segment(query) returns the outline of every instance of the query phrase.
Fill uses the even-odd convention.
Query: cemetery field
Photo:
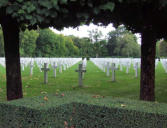
[[[140,78],[135,78],[135,72],[132,65],[131,66],[129,72],[129,74],[126,74],[126,70],[123,66],[123,71],[117,70],[116,73],[116,81],[112,82],[111,78],[111,74],[107,77],[105,72],[103,72],[90,61],[87,62],[86,72],[84,76],[83,82],[83,86],[82,88],[78,87],[78,73],[74,71],[78,68],[78,63],[69,68],[61,73],[60,74],[57,68],[57,75],[55,79],[53,76],[53,70],[49,71],[48,76],[48,84],[44,84],[43,81],[43,72],[40,72],[39,67],[38,69],[37,64],[34,69],[33,74],[34,75],[30,76],[29,71],[30,71],[29,67],[25,67],[25,71],[22,71],[22,75],[23,93],[24,97],[30,97],[35,96],[44,95],[47,93],[61,93],[65,91],[71,91],[76,92],[87,93],[95,95],[107,96],[120,97],[134,99],[139,99],[140,86]],[[156,84],[155,88],[156,96],[156,101],[160,102],[164,102],[167,103],[167,75],[164,70],[160,62],[158,65],[156,69]],[[6,80],[5,71],[4,67],[0,66],[0,101],[5,101],[6,99]]]

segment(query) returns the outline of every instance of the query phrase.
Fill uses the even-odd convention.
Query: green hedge
[[[0,102],[0,128],[66,128],[126,128],[167,128],[167,104],[139,101],[134,100],[124,99],[109,97],[95,96],[87,94],[81,94],[74,92],[66,92],[63,97],[61,94],[57,95],[55,94],[45,96],[42,96],[30,98],[25,98],[8,102]]]

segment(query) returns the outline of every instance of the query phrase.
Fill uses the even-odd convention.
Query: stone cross
[[[53,67],[54,78],[55,76],[56,78],[56,73],[57,65],[54,61],[52,68]]]
[[[108,61],[106,67],[107,68],[106,75],[109,76],[110,76],[110,63]]]
[[[86,70],[83,70],[82,64],[79,64],[78,70],[74,70],[79,73],[78,74],[79,79],[78,77],[79,87],[81,87],[83,86],[82,78],[83,72],[86,72]]]
[[[115,63],[112,63],[111,69],[112,71],[112,81],[115,81],[115,70],[117,70],[116,66],[115,68]]]
[[[135,65],[135,76],[137,79],[138,75],[138,62],[136,62]]]
[[[51,69],[48,68],[48,64],[46,63],[44,63],[44,68],[41,68],[42,71],[44,71],[44,84],[47,84],[48,82],[48,71]]]
[[[34,66],[32,62],[30,62],[30,73],[31,77],[33,73],[33,66]]]

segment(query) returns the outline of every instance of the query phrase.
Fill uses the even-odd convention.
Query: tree
[[[21,98],[23,97],[22,90],[22,85],[20,67],[19,41],[19,35],[20,29],[25,29],[26,26],[30,29],[36,29],[38,26],[42,28],[46,28],[50,26],[52,26],[58,29],[65,27],[73,26],[74,27],[80,25],[80,23],[86,21],[89,17],[89,13],[92,9],[93,5],[100,5],[104,3],[105,5],[105,2],[101,2],[97,3],[93,1],[65,0],[42,0],[34,1],[14,0],[2,0],[0,3],[0,24],[1,24],[4,36],[4,44],[6,64],[7,89],[7,99],[10,100]]]
[[[35,53],[36,43],[37,37],[38,39],[39,33],[36,31],[32,30],[30,31],[26,29],[23,33],[21,30],[20,35],[20,55],[24,57],[33,57]]]
[[[100,22],[104,25],[111,23],[113,23],[115,27],[116,26],[123,24],[130,30],[134,33],[141,33],[142,42],[141,45],[141,70],[140,89],[140,99],[143,100],[154,101],[155,99],[155,94],[154,90],[155,86],[155,54],[156,48],[155,48],[157,40],[163,38],[167,37],[167,23],[166,25],[167,19],[166,13],[167,7],[167,2],[164,0],[121,0],[113,1],[115,0],[110,0],[106,6],[108,7],[108,10],[96,10],[97,13],[93,15],[94,14],[91,15],[93,23],[97,24]]]
[[[123,43],[120,45],[120,51],[119,55],[125,57],[139,57],[140,55],[140,47],[136,40],[135,35],[134,35],[130,33],[127,33],[125,34],[121,37],[119,37],[118,42],[119,42]]]
[[[43,29],[39,30],[39,36],[36,41],[36,48],[35,52],[36,56],[45,57],[47,57],[54,56],[55,52],[55,48],[56,36],[54,32],[53,32],[49,29]]]
[[[102,37],[102,32],[97,29],[93,29],[92,31],[87,31],[89,32],[89,36],[91,40],[92,43],[94,43],[94,49],[96,52],[96,57],[100,56],[99,55],[100,50],[100,46],[99,42],[101,37]]]
[[[66,51],[66,56],[70,57],[75,56],[77,56],[79,54],[79,50],[74,44],[71,38],[69,37],[64,37],[65,39],[65,45],[67,50]]]
[[[140,55],[140,47],[138,43],[137,42],[137,37],[129,31],[128,30],[127,31],[125,27],[121,25],[122,26],[119,26],[116,30],[109,32],[108,36],[108,40],[107,47],[109,52],[111,56],[115,56],[130,57],[139,57]]]
[[[108,41],[107,45],[108,51],[110,56],[121,56],[119,55],[120,53],[120,45],[118,44],[122,43],[121,44],[123,43],[121,42],[118,42],[118,38],[122,36],[124,33],[128,33],[128,32],[124,26],[119,26],[117,29],[108,33]]]

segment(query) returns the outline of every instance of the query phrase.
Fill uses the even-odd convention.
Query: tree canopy
[[[2,0],[0,3],[0,10],[1,8],[0,16],[2,17],[9,16],[16,20],[17,23],[23,28],[27,26],[30,28],[35,28],[38,26],[43,27],[47,27],[52,26],[58,29],[60,29],[64,27],[75,26],[79,25],[83,22],[89,18],[89,13],[92,12],[92,8],[94,8],[92,13],[98,13],[96,12],[100,9],[104,10],[106,9],[110,9],[110,2],[106,1],[98,1],[92,0],[84,1],[86,0],[81,1],[77,0],[36,0],[29,1],[19,0],[14,1],[6,0]],[[2,18],[0,22],[3,22]]]
[[[149,31],[155,34],[156,38],[167,37],[165,26],[166,26],[167,19],[166,15],[167,11],[167,2],[164,0],[153,0],[155,1],[150,0],[146,1],[146,0],[117,0],[119,1],[111,0],[105,0],[101,1],[91,0],[81,0],[83,1],[75,0],[40,0],[34,1],[36,0],[30,1],[18,0],[14,1],[6,0],[2,0],[0,3],[0,10],[1,8],[0,16],[3,17],[7,15],[17,20],[21,27],[25,26],[34,27],[38,26],[43,27],[53,26],[57,29],[70,26],[76,26],[82,23],[88,23],[91,21],[97,24],[102,23],[100,24],[106,25],[112,22],[116,26],[123,24],[130,30],[136,33],[139,33],[145,31]],[[3,20],[1,17],[1,23]]]
[[[100,22],[105,25],[111,23],[113,23],[115,27],[116,26],[123,24],[130,30],[135,33],[141,33],[145,31],[149,31],[150,33],[154,33],[155,38],[158,39],[167,37],[166,27],[167,17],[166,18],[167,10],[167,2],[164,0],[121,0],[113,1],[115,0],[110,0],[111,2],[111,7],[110,5],[111,10],[113,7],[113,11],[109,10],[101,10],[100,13],[95,14],[97,15],[92,15],[93,21],[96,24]]]

